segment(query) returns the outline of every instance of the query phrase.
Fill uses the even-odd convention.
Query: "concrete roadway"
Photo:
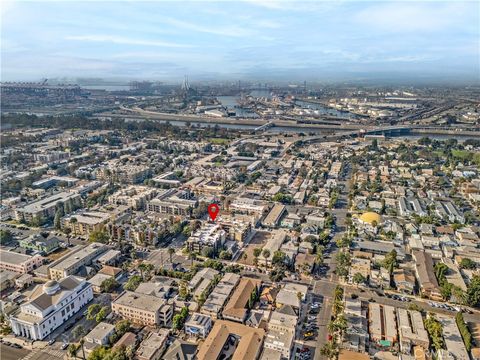
[[[328,324],[330,321],[332,313],[334,289],[338,283],[338,276],[335,274],[336,264],[335,258],[338,251],[335,245],[336,240],[342,238],[347,229],[346,224],[346,220],[348,201],[349,185],[348,181],[351,175],[351,169],[349,165],[345,165],[348,166],[343,170],[338,183],[341,187],[341,189],[336,206],[331,212],[336,217],[336,230],[331,241],[334,247],[330,256],[325,259],[324,263],[328,266],[328,270],[325,276],[324,280],[314,281],[313,294],[323,296],[323,305],[317,317],[318,333],[316,341],[314,345],[316,349],[314,359],[317,360],[327,359],[320,354],[320,349],[325,345],[328,340]]]
[[[3,360],[17,360],[21,359],[30,353],[30,351],[25,349],[19,349],[8,346],[2,343],[0,345],[0,358]]]

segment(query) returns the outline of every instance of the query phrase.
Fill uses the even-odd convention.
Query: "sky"
[[[351,80],[368,78],[466,80],[480,80],[480,1],[442,1],[263,1],[68,1],[19,1],[3,0],[1,6],[1,81],[30,80],[64,77],[95,77],[107,79],[145,79],[180,82],[186,73],[191,80],[235,80],[239,79],[319,81],[329,79]]]

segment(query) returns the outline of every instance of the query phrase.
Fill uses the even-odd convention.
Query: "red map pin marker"
[[[213,203],[209,205],[208,208],[209,215],[212,221],[214,221],[217,216],[219,212],[219,208],[217,204]]]

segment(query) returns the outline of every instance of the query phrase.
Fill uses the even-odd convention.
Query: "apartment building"
[[[195,198],[193,194],[188,190],[181,190],[177,191],[173,189],[165,191],[156,198],[149,201],[147,205],[148,211],[155,213],[163,214],[176,215],[186,216],[190,214],[193,209],[198,206],[198,202]]]
[[[439,359],[451,359],[453,358],[457,360],[470,360],[470,357],[466,349],[463,341],[462,336],[459,330],[454,317],[445,316],[441,315],[437,315],[437,318],[441,324],[443,329],[443,336],[445,343],[446,351],[441,352]]]
[[[91,232],[102,230],[105,226],[111,219],[111,215],[107,212],[93,211],[85,211],[79,214],[73,214],[69,216],[62,218],[61,223],[63,228],[67,228],[71,230],[71,233],[77,236],[81,236],[88,237]]]
[[[57,206],[69,201],[73,203],[81,203],[81,199],[79,194],[75,192],[61,192],[54,195],[49,196],[45,198],[32,202],[22,207],[15,209],[15,219],[18,221],[24,221],[29,223],[36,219],[44,219],[53,218],[56,212]]]
[[[75,274],[83,267],[91,264],[94,259],[108,250],[106,245],[98,243],[92,243],[88,245],[76,247],[72,252],[48,265],[49,269],[49,277],[54,280],[58,280],[68,276]]]
[[[222,320],[217,320],[213,328],[206,339],[200,346],[196,358],[199,360],[207,360],[225,358],[230,355],[232,359],[257,359],[262,349],[263,340],[266,332],[262,329],[253,328],[234,322]]]
[[[121,316],[135,323],[150,326],[159,326],[168,327],[172,319],[173,313],[173,306],[166,303],[166,301],[155,296],[128,291],[125,291],[112,302],[112,312]]]
[[[158,329],[154,331],[151,331],[148,335],[140,344],[135,354],[138,360],[160,360],[161,358],[167,343],[169,331],[165,329]]]
[[[422,315],[419,311],[414,311],[398,308],[397,311],[397,315],[399,334],[399,340],[401,351],[406,354],[410,354],[414,346],[419,346],[428,351],[429,347],[429,338],[423,322]]]
[[[201,309],[201,313],[212,317],[216,319],[220,314],[225,304],[228,300],[234,289],[237,285],[240,280],[240,275],[232,273],[226,273],[217,285],[210,294]]]
[[[37,285],[30,295],[28,301],[22,304],[19,309],[10,316],[10,320],[13,331],[15,335],[25,337],[34,340],[41,340],[45,338],[52,332],[70,318],[76,315],[81,309],[85,305],[93,299],[93,293],[91,285],[83,279],[72,276],[68,276],[58,282],[54,280],[49,281],[43,285]]]
[[[263,253],[260,254],[258,263],[260,266],[271,267],[272,263],[273,255],[275,251],[279,250],[286,239],[287,235],[286,231],[282,230],[276,230],[271,233],[271,235],[265,244],[263,250],[268,250],[271,255],[266,258]]]
[[[374,303],[369,303],[369,332],[371,341],[385,347],[390,347],[398,341],[397,336],[397,329],[395,315],[395,308],[391,306]]]
[[[198,313],[193,313],[190,317],[185,323],[185,332],[192,336],[204,338],[208,335],[213,325],[211,317]]]
[[[158,191],[156,188],[146,187],[148,186],[131,185],[124,189],[122,189],[109,196],[108,199],[109,204],[116,205],[123,205],[128,206],[135,210],[142,210],[146,208],[147,203],[151,200],[157,195]]]
[[[201,252],[204,247],[210,247],[216,250],[220,249],[224,245],[226,238],[226,233],[219,224],[211,223],[203,223],[201,228],[192,233],[187,242],[188,249],[193,252]]]
[[[279,225],[282,218],[286,212],[286,208],[285,205],[280,204],[276,203],[267,215],[262,222],[262,225],[266,227],[273,228],[277,227]]]
[[[0,269],[4,269],[18,273],[24,274],[32,271],[43,264],[43,257],[39,255],[30,256],[9,251],[0,248]]]
[[[112,179],[120,183],[129,184],[135,184],[143,182],[146,178],[150,175],[151,171],[150,167],[145,165],[138,165],[128,164],[124,165],[120,163],[116,162],[117,163],[110,163],[106,166],[99,167],[95,172],[95,177],[101,180],[107,181]]]
[[[413,251],[412,255],[415,261],[415,274],[420,287],[420,290],[423,295],[433,300],[442,300],[442,296],[440,292],[438,283],[434,272],[433,261],[431,254],[427,252],[423,251]]]
[[[224,319],[230,320],[243,323],[246,319],[247,314],[249,306],[254,305],[248,303],[252,297],[252,294],[260,295],[261,285],[261,280],[246,277],[242,277],[234,292],[225,306],[222,313]]]
[[[275,352],[278,358],[284,357],[282,358],[290,359],[295,337],[295,332],[298,321],[298,317],[292,307],[288,306],[283,306],[272,313],[268,325],[268,330],[264,342],[264,348]]]

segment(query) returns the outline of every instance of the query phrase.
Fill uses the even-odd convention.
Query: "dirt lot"
[[[256,233],[247,246],[242,252],[237,261],[238,262],[246,265],[253,266],[253,262],[254,258],[253,252],[255,248],[262,248],[271,234],[269,232],[257,231]],[[242,258],[245,252],[247,255],[247,259]]]

